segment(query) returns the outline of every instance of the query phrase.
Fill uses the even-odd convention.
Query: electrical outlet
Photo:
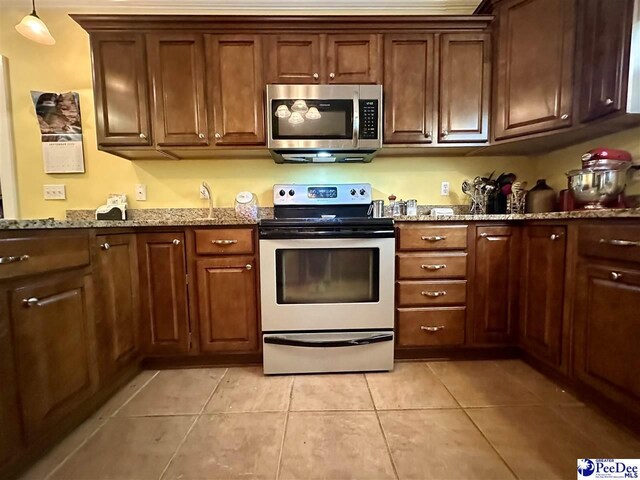
[[[47,185],[43,185],[43,195],[45,200],[66,200],[66,189],[64,184],[49,184]]]
[[[141,201],[146,201],[147,199],[147,188],[146,184],[136,184],[135,189],[135,196],[136,200]]]
[[[441,184],[441,188],[440,195],[443,196],[449,196],[450,192],[450,186],[449,182],[445,181],[444,180]]]
[[[209,197],[209,195],[206,188],[201,184],[199,188],[199,191],[200,199],[208,199]]]

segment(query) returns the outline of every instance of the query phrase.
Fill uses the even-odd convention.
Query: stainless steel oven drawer
[[[352,332],[308,333],[282,334],[264,334],[263,339],[263,365],[265,374],[276,374],[336,372],[388,371],[393,369],[394,353],[394,331],[359,331]]]

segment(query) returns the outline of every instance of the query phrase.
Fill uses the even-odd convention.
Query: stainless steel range
[[[264,370],[265,374],[389,370],[393,368],[394,328],[394,260],[395,242],[392,218],[370,218],[371,186],[367,184],[313,185],[274,185],[275,219],[260,220],[260,264]]]

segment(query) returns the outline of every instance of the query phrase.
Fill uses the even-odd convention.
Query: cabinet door
[[[640,271],[625,267],[620,269],[614,264],[595,265],[583,260],[579,265],[574,314],[574,363],[575,373],[578,379],[609,397],[640,412],[640,383],[637,378],[640,367],[640,358],[637,347],[640,336],[640,322],[638,321],[640,309]]]
[[[201,350],[213,352],[220,351],[256,351],[258,346],[258,306],[254,257],[222,257],[214,259],[198,260],[197,266],[198,296]]]
[[[525,350],[539,359],[558,367],[561,361],[563,321],[563,304],[566,238],[566,227],[530,226],[523,230],[523,275],[520,281],[521,294],[520,343]]]
[[[145,45],[143,35],[134,33],[91,33],[91,44],[94,73],[94,89],[96,116],[97,141],[99,145],[130,145],[147,146],[151,144],[150,124]]]
[[[260,36],[244,35],[217,35],[207,37],[207,58],[210,92],[210,97],[213,101],[215,138],[215,145],[256,145],[265,144],[264,113],[264,91],[262,51],[262,40]]]
[[[320,83],[320,79],[325,77],[322,69],[321,42],[321,35],[311,34],[293,34],[291,35],[272,35],[268,37],[267,65],[268,69],[268,83],[301,84],[307,84]]]
[[[208,145],[205,87],[205,59],[203,38],[201,34],[181,33],[161,33],[147,35],[147,44],[150,75],[152,84],[156,145],[163,146]]]
[[[379,40],[379,35],[373,34],[345,34],[341,35],[327,35],[327,60],[328,82],[339,84],[376,84],[381,82],[381,68],[382,64],[381,53],[381,46]]]
[[[55,276],[28,286],[16,288],[10,292],[12,327],[14,333],[16,368],[22,411],[22,419],[28,443],[39,438],[86,400],[95,390],[97,371],[91,339],[93,334],[91,330],[93,320],[90,302],[92,297],[88,281],[82,273]]]
[[[443,34],[441,38],[440,71],[439,143],[468,142],[487,142],[489,138],[488,134],[491,60],[490,62],[490,35],[483,33],[459,33],[455,34]]]
[[[629,63],[629,54],[633,5],[633,0],[581,0],[579,4],[580,39],[579,46],[581,50],[581,73],[579,77],[580,91],[580,121],[586,122],[621,110],[625,106]]]
[[[98,245],[98,272],[101,288],[98,294],[100,309],[97,315],[98,354],[102,377],[110,377],[137,358],[139,347],[139,286],[136,244],[134,234],[122,234],[120,235],[102,235],[96,237]]]
[[[190,333],[187,300],[187,292],[185,260],[184,237],[183,233],[154,233],[137,235],[139,264],[141,309],[142,341],[146,352],[152,354],[187,353],[190,348]]]
[[[17,386],[15,372],[14,354],[12,336],[11,332],[9,307],[7,301],[7,292],[0,290],[0,376],[2,383],[0,390],[0,468],[16,455],[23,446],[20,416],[19,412]]]
[[[394,34],[385,36],[384,84],[385,89],[384,143],[430,144],[432,140],[434,105],[434,36],[429,34]]]
[[[478,226],[476,229],[474,278],[473,285],[473,305],[474,339],[475,343],[488,344],[511,343],[516,341],[516,331],[518,279],[518,229],[508,226]]]
[[[498,139],[520,136],[567,127],[572,124],[572,111],[575,13],[575,0],[508,0],[499,5],[498,13],[497,60],[494,114],[494,137]]]

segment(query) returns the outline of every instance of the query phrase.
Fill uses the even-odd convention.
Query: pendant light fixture
[[[29,14],[24,16],[22,20],[15,27],[18,32],[25,37],[35,42],[46,45],[51,45],[55,44],[55,40],[50,33],[47,27],[44,23],[38,16],[36,12],[35,0],[32,0],[32,12]]]

